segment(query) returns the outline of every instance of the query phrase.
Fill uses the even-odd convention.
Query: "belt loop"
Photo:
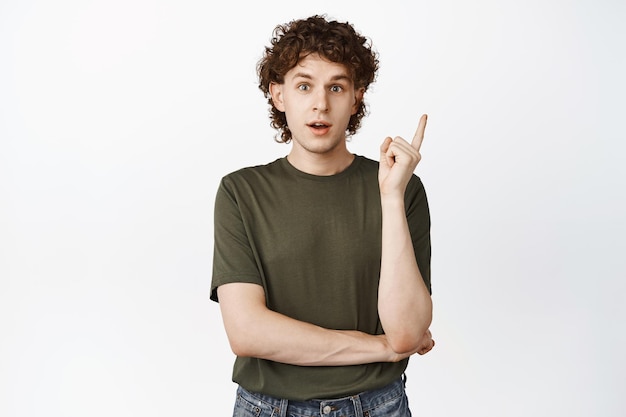
[[[279,411],[279,416],[277,417],[287,417],[288,400],[286,399],[281,399]]]
[[[363,413],[361,400],[359,395],[355,395],[350,398],[352,400],[355,411],[355,416],[359,417],[363,416]]]

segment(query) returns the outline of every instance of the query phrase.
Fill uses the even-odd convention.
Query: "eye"
[[[298,90],[303,91],[308,91],[310,88],[311,87],[307,84],[301,84],[297,86]]]
[[[334,85],[330,88],[331,92],[338,93],[343,91],[343,87],[339,85]]]

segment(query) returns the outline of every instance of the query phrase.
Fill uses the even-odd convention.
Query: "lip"
[[[315,120],[308,123],[307,122],[307,126],[312,133],[317,136],[322,136],[328,133],[332,126],[329,122],[322,120]],[[316,127],[316,125],[318,125],[321,127]]]

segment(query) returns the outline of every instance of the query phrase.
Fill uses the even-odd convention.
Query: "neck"
[[[356,157],[345,148],[341,152],[325,153],[299,153],[293,147],[287,158],[291,165],[300,171],[313,175],[322,176],[328,176],[337,174],[348,168]]]

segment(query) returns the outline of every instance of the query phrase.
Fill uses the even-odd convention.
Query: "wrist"
[[[389,210],[400,209],[404,210],[405,204],[404,199],[404,195],[400,193],[392,193],[382,194],[381,192],[381,206],[384,211]]]

